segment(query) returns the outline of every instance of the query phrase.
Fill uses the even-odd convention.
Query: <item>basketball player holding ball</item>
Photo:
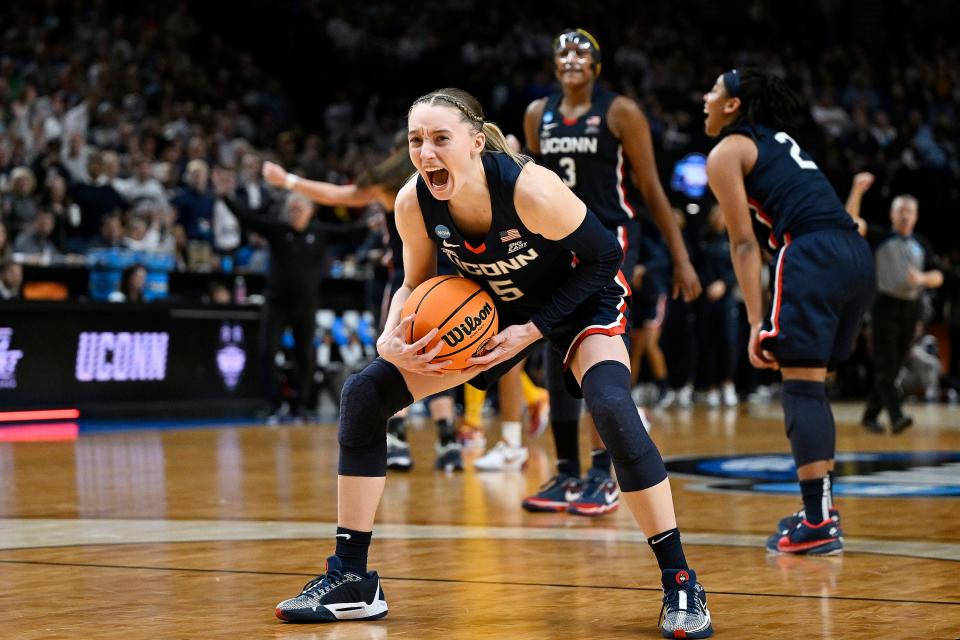
[[[626,503],[644,532],[660,566],[664,598],[659,628],[664,637],[704,638],[713,634],[704,590],[684,557],[665,468],[656,446],[648,436],[630,396],[629,357],[625,343],[628,288],[619,270],[622,254],[616,239],[554,173],[510,152],[501,130],[485,120],[480,103],[460,89],[441,89],[415,100],[409,113],[409,151],[418,175],[400,190],[396,202],[397,225],[403,240],[405,283],[394,296],[385,329],[378,341],[379,358],[347,380],[343,390],[339,428],[338,524],[335,555],[329,556],[325,573],[307,583],[298,596],[277,604],[276,615],[284,620],[306,622],[377,619],[387,615],[387,605],[377,572],[367,572],[367,556],[377,508],[384,488],[386,465],[384,426],[388,417],[414,400],[465,382],[484,388],[544,340],[561,353],[570,390],[584,398],[612,458]],[[400,317],[404,302],[418,285],[436,275],[436,244],[457,265],[462,274],[487,291],[495,302],[501,330],[487,342],[485,355],[470,358],[468,370],[445,374],[449,362],[434,360],[444,342],[421,352],[438,335],[435,328],[411,345],[407,338],[414,315]]]

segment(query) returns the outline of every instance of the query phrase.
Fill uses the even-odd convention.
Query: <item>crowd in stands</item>
[[[899,193],[913,193],[920,202],[919,236],[926,238],[947,278],[925,320],[941,322],[954,337],[953,375],[960,375],[960,246],[947,231],[960,204],[960,43],[952,36],[957,19],[948,2],[930,2],[922,11],[910,3],[876,2],[821,3],[801,9],[791,3],[730,2],[608,3],[601,12],[585,3],[560,0],[546,9],[535,3],[453,0],[440,10],[411,15],[408,6],[393,3],[343,4],[317,0],[278,4],[240,3],[225,30],[219,3],[81,1],[7,4],[0,8],[0,297],[16,297],[24,276],[20,264],[86,263],[92,252],[115,249],[169,256],[175,269],[262,269],[267,257],[263,240],[244,230],[214,191],[214,171],[236,172],[236,197],[265,215],[278,195],[260,179],[260,162],[269,158],[301,176],[346,183],[384,156],[413,98],[439,85],[463,85],[480,97],[490,118],[518,135],[525,105],[553,90],[551,37],[566,25],[585,26],[599,37],[603,55],[602,81],[639,101],[651,123],[661,176],[667,185],[675,162],[690,153],[710,151],[702,129],[702,96],[722,69],[750,64],[784,76],[810,104],[796,134],[844,198],[855,173],[870,170],[878,182],[864,198],[862,216],[884,226],[890,201]],[[330,221],[371,215],[371,237],[352,236],[329,254],[333,272],[345,261],[381,278],[378,213],[322,209],[318,215]],[[690,247],[707,243],[709,194],[695,200],[674,191],[670,197],[687,218]],[[284,42],[258,36],[263,33],[285,33]],[[375,310],[376,292],[367,296],[367,306]]]

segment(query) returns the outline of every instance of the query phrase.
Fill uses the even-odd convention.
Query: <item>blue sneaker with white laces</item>
[[[571,514],[592,517],[600,516],[616,511],[619,507],[620,491],[618,485],[608,473],[594,469],[590,469],[584,482],[583,493],[579,498],[571,502],[567,508],[567,512]]]
[[[659,625],[662,636],[666,638],[707,638],[713,634],[710,612],[707,608],[707,597],[704,589],[697,581],[695,571],[688,569],[686,570],[667,570],[663,572],[664,593]]]
[[[790,530],[784,533],[778,532],[769,537],[766,544],[768,551],[775,553],[786,553],[800,555],[835,555],[843,552],[843,539],[839,524],[830,517],[820,523],[811,523],[804,518]]]
[[[805,509],[802,509],[797,512],[781,519],[778,523],[777,527],[778,537],[786,534],[797,526],[802,520],[806,519]],[[837,507],[830,507],[829,512],[830,519],[837,524],[838,528],[840,525],[840,515]],[[841,528],[839,536],[844,536]]]
[[[278,618],[290,622],[313,623],[325,622],[374,620],[382,618],[387,615],[388,609],[377,572],[368,572],[364,575],[343,570],[340,559],[336,555],[328,557],[325,573],[307,583],[298,596],[281,602],[276,606],[275,613]]]
[[[521,505],[525,510],[531,512],[559,512],[566,511],[571,501],[579,500],[582,494],[584,484],[581,479],[570,475],[561,473],[555,476],[542,486],[537,493],[524,499]]]

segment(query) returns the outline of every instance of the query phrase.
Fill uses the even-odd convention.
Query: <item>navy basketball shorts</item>
[[[615,235],[623,253],[623,259],[621,265],[621,271],[625,276],[628,283],[632,280],[633,271],[639,260],[640,238],[640,225],[638,220],[630,220],[623,224],[611,230]]]
[[[629,308],[630,290],[622,271],[616,276],[616,286],[608,286],[593,294],[551,331],[545,338],[550,347],[556,350],[562,358],[565,382],[568,390],[575,398],[582,398],[582,394],[569,366],[580,344],[590,335],[599,334],[611,336],[621,336],[629,351]],[[542,344],[540,339],[509,360],[479,374],[467,383],[483,391],[490,388],[498,379]],[[500,330],[515,324],[525,324],[529,319],[513,314],[499,305],[497,311],[500,318]]]
[[[772,306],[760,335],[762,348],[774,354],[782,367],[833,367],[851,355],[865,314],[871,304],[875,289],[874,259],[866,241],[853,230],[823,230],[792,237],[787,233],[783,244],[771,264]]]

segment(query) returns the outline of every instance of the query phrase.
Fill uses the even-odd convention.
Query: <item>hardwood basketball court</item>
[[[320,626],[285,624],[274,617],[273,608],[321,570],[334,545],[336,430],[330,424],[295,427],[238,426],[124,430],[80,435],[75,441],[0,443],[0,638],[281,638],[285,639],[488,638],[656,638],[661,593],[655,559],[626,509],[595,521],[564,514],[527,514],[519,501],[553,473],[551,436],[531,442],[531,458],[524,473],[446,474],[432,470],[434,433],[427,427],[411,430],[416,466],[410,474],[390,473],[371,550],[370,566],[380,572],[391,613],[383,621]],[[778,518],[798,508],[800,496],[766,491],[763,485],[717,489],[732,478],[670,473],[688,559],[706,587],[717,638],[960,638],[960,504],[956,495],[931,497],[960,485],[960,464],[945,454],[960,454],[960,408],[940,406],[909,407],[919,424],[899,437],[869,435],[856,425],[859,406],[837,406],[839,452],[869,454],[850,457],[839,482],[859,483],[868,496],[838,498],[846,540],[846,554],[830,558],[769,556],[762,545]],[[652,435],[666,458],[688,460],[703,457],[788,453],[777,406],[743,407],[738,410],[700,410],[654,413]],[[869,471],[855,464],[903,458],[882,453],[931,452],[932,456]],[[765,458],[736,458],[726,471],[753,473]]]

